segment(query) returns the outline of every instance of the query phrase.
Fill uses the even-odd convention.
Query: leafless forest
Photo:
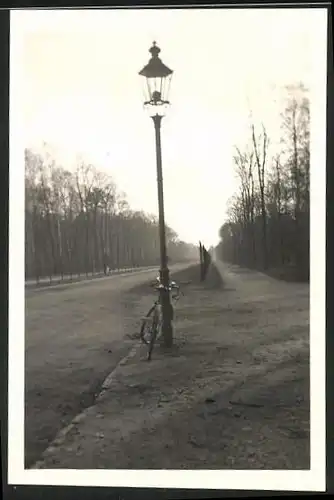
[[[100,171],[93,165],[80,161],[71,172],[60,166],[50,154],[38,153],[26,148],[25,153],[25,238],[26,278],[35,279],[57,275],[86,275],[102,272],[105,266],[114,269],[123,269],[129,267],[146,266],[159,264],[159,235],[157,218],[143,212],[133,211],[111,177]],[[184,243],[172,228],[166,227],[169,260],[173,262],[180,262],[198,255],[198,251],[194,246]]]
[[[281,115],[281,132],[279,152],[273,156],[269,155],[271,139],[263,123],[260,131],[252,122],[250,129],[249,143],[246,147],[236,148],[234,159],[235,168],[239,181],[239,191],[230,199],[228,215],[228,220],[220,229],[219,255],[226,261],[248,267],[272,271],[278,276],[305,281],[309,279],[309,225],[310,203],[309,199],[310,181],[310,116],[308,90],[301,84],[286,88],[285,106]]]

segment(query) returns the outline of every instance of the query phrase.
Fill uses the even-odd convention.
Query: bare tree
[[[237,146],[236,151],[236,155],[234,155],[234,162],[240,183],[240,195],[242,216],[239,223],[243,225],[246,239],[244,246],[244,251],[243,262],[249,265],[256,265],[256,253],[254,228],[255,206],[255,192],[253,171],[254,169],[254,153],[246,150],[243,154]]]
[[[310,165],[310,147],[309,143],[310,139],[309,129],[310,117],[308,92],[303,84],[287,87],[288,97],[287,104],[282,115],[282,143],[284,150],[285,160],[290,172],[290,182],[291,204],[293,208],[293,216],[295,223],[295,262],[301,275],[308,274],[309,268],[309,251],[305,252],[305,248],[309,249],[309,193],[310,177],[309,173]]]
[[[262,133],[257,139],[255,132],[255,127],[253,122],[251,125],[252,136],[252,140],[254,151],[258,177],[258,181],[260,193],[261,210],[262,224],[262,239],[263,261],[263,268],[266,269],[268,268],[268,261],[267,238],[267,218],[266,214],[265,191],[265,169],[266,165],[267,153],[269,141],[264,125],[262,123]],[[260,142],[262,142],[262,151],[260,151]]]

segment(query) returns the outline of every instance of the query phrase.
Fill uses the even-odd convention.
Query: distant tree
[[[74,172],[70,172],[55,163],[50,154],[40,154],[26,148],[25,153],[25,235],[26,247],[25,264],[27,277],[35,276],[36,280],[44,276],[51,277],[56,274],[85,274],[102,272],[107,265],[111,268],[120,268],[144,265],[154,265],[159,263],[159,231],[157,218],[142,211],[133,211],[126,199],[126,195],[118,191],[116,185],[111,177],[99,171],[91,164],[80,158]],[[169,254],[174,263],[192,258],[193,246],[181,241],[174,230],[167,226],[167,238]]]
[[[251,126],[252,134],[252,141],[256,164],[257,167],[258,183],[260,195],[261,217],[262,223],[262,248],[263,268],[268,269],[268,258],[267,235],[267,219],[265,195],[265,184],[266,164],[269,140],[264,125],[262,125],[262,134],[257,138],[256,138],[254,122]],[[260,152],[260,141],[262,144],[262,148]]]
[[[226,211],[226,220],[220,230],[220,242],[217,251],[223,260],[251,267],[270,268],[294,268],[296,279],[309,279],[309,221],[310,199],[309,195],[310,177],[310,136],[309,129],[310,117],[308,91],[303,85],[288,86],[285,105],[281,115],[281,127],[280,150],[275,152],[273,157],[269,158],[269,140],[263,124],[261,134],[257,136],[254,124],[251,124],[250,142],[252,147],[237,148],[234,157],[234,163],[240,187],[229,200]]]

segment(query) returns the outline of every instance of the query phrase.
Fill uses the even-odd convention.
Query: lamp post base
[[[162,310],[163,324],[162,324],[163,342],[165,347],[172,347],[173,343],[173,328],[172,324],[173,316],[173,307],[171,303],[170,297],[169,286],[169,270],[167,267],[160,270],[160,276],[161,282],[164,286],[164,289],[161,290],[161,300]]]

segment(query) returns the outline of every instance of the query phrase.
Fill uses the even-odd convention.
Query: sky
[[[51,145],[56,159],[67,168],[74,169],[78,153],[114,178],[120,190],[126,192],[131,208],[157,214],[157,194],[154,131],[152,120],[143,111],[142,82],[138,72],[149,60],[149,49],[155,39],[161,50],[161,60],[174,71],[169,98],[172,104],[162,123],[162,163],[163,167],[166,221],[184,240],[195,243],[202,240],[207,246],[218,243],[218,231],[224,221],[227,201],[237,188],[232,161],[234,146],[248,143],[250,108],[256,120],[264,121],[271,137],[277,136],[284,86],[301,81],[312,89],[318,51],[323,49],[320,43],[325,11],[318,9],[180,9],[122,10],[33,10],[12,12],[11,36],[16,34],[21,56],[17,60],[20,65],[22,84],[17,98],[20,102],[24,147],[38,148],[45,142]]]

